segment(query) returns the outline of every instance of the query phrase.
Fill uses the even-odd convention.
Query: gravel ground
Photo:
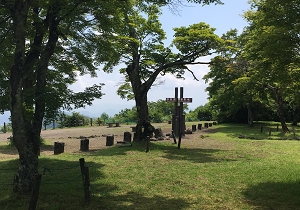
[[[41,134],[42,138],[46,140],[47,145],[41,147],[41,155],[54,155],[53,153],[54,142],[60,141],[65,143],[65,147],[64,149],[65,153],[81,153],[80,148],[80,137],[87,137],[89,140],[89,152],[92,152],[107,148],[106,143],[106,135],[114,135],[114,142],[123,141],[123,136],[125,131],[131,132],[133,137],[132,129],[130,127],[135,125],[123,125],[123,124],[119,127],[95,126],[91,127],[79,128],[71,128],[46,130],[42,130]],[[198,137],[201,135],[205,135],[214,131],[214,128],[211,128],[200,131],[197,131],[192,134],[186,135],[182,139],[182,143],[187,147],[205,147],[214,148],[219,146],[215,144],[212,140],[206,138],[201,140],[200,141]],[[14,148],[0,148],[0,159],[18,158],[18,151]],[[166,134],[171,133],[171,125],[164,123],[154,124],[152,125],[156,128],[161,128],[165,137],[164,140],[158,142],[173,142],[173,140],[165,136]],[[7,133],[5,134],[0,134],[0,145],[5,145],[9,136],[11,136],[11,133]]]

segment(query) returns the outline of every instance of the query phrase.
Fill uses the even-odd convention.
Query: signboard
[[[170,103],[174,103],[178,101],[177,100],[176,98],[166,98],[166,102]]]
[[[180,97],[179,102],[188,103],[192,103],[192,98],[181,98]],[[174,103],[178,101],[177,100],[176,98],[166,98],[166,102],[170,103]]]
[[[187,103],[192,103],[192,98],[180,98],[180,102]]]

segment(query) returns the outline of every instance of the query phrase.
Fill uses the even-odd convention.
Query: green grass
[[[269,136],[269,131],[260,132],[260,124],[248,129],[247,125],[233,124],[221,124],[211,128],[211,133],[203,134],[210,137],[199,138],[199,143],[192,146],[183,140],[180,150],[173,143],[151,143],[149,153],[145,153],[145,142],[134,143],[133,147],[123,148],[110,148],[93,153],[79,154],[63,154],[56,156],[41,156],[40,161],[40,173],[44,173],[42,181],[37,209],[53,210],[64,209],[147,209],[151,210],[200,209],[300,209],[300,156],[300,142],[293,140],[266,140]],[[1,209],[28,209],[29,195],[24,196],[17,193],[12,193],[11,185],[0,185],[0,203]],[[84,196],[82,184],[78,159],[84,157],[90,172],[92,199],[91,204],[84,204]],[[14,169],[12,170],[0,170],[1,179],[0,184],[12,182],[14,173],[18,166],[18,160],[0,160],[0,169]],[[263,138],[265,140],[238,139],[239,134]],[[274,131],[271,136],[275,138],[284,137],[289,138],[291,134],[278,133]],[[44,167],[51,169],[63,169],[61,170],[45,170]]]

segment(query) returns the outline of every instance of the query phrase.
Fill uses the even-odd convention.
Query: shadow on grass
[[[77,209],[75,208],[71,208],[70,205],[74,207],[81,206],[84,202],[84,192],[79,161],[68,160],[64,160],[53,158],[39,158],[39,173],[42,174],[38,205],[38,209],[54,209],[53,204],[60,207],[58,209],[68,209]],[[28,194],[12,193],[14,175],[18,172],[19,160],[14,158],[13,160],[1,161],[0,164],[0,174],[1,178],[0,185],[0,202],[1,210],[20,209],[28,209],[29,202],[31,193]],[[104,177],[101,168],[105,165],[93,162],[86,162],[85,165],[89,167],[90,178],[91,182],[95,181]],[[72,204],[68,202],[70,200]]]
[[[249,204],[257,207],[261,207],[258,209],[282,209],[286,210],[288,209],[292,210],[296,209],[300,209],[300,199],[299,201],[300,193],[300,180],[295,182],[284,183],[282,182],[272,182],[260,183],[256,185],[248,187],[243,193],[245,197]]]
[[[289,139],[293,139],[293,133],[291,132],[287,134],[283,132],[280,126],[279,127],[277,132],[277,125],[274,121],[274,124],[270,123],[255,123],[253,127],[250,127],[246,124],[238,124],[228,123],[220,124],[217,128],[217,132],[223,133],[229,137],[234,138],[236,138],[240,136],[238,135],[243,135],[247,138],[251,137],[255,139],[252,140],[266,140],[270,137],[272,140]],[[262,133],[261,130],[261,126],[263,126]],[[271,130],[271,135],[269,135],[270,133],[270,128]],[[296,132],[297,134],[297,129]]]
[[[6,144],[8,145],[0,145],[0,153],[4,154],[15,155],[19,155],[19,154],[15,146],[13,146]],[[52,145],[42,145],[40,150],[41,152],[41,153],[45,151],[54,151],[54,146]]]
[[[179,150],[177,144],[167,143],[156,143],[150,142],[150,149],[149,153],[154,152],[163,152],[163,157],[172,160],[186,160],[191,161],[196,163],[200,163],[219,162],[223,160],[215,157],[214,153],[218,153],[224,151],[217,149],[210,149],[188,148],[181,147]],[[146,154],[146,142],[133,142],[133,147],[124,147],[122,148],[114,147],[103,150],[100,150],[94,153],[86,153],[86,155],[93,156],[119,156],[126,155],[131,152],[141,152]],[[226,161],[236,161],[236,158],[226,158]]]
[[[84,193],[82,180],[80,173],[79,161],[69,161],[51,158],[41,158],[39,162],[39,173],[43,174],[39,194],[37,209],[51,210],[62,209],[66,210],[97,209],[113,209],[117,210],[126,209],[155,209],[159,210],[172,209],[181,209],[189,207],[190,203],[186,200],[179,198],[170,198],[159,195],[146,195],[131,191],[120,191],[119,187],[115,185],[103,182],[105,176],[101,169],[104,165],[92,162],[85,162],[89,169],[91,187],[90,187],[92,195],[91,202],[88,204],[84,202]],[[14,209],[23,210],[28,209],[29,202],[31,194],[12,193],[12,185],[2,185],[12,183],[14,174],[18,171],[18,159],[0,162],[0,168],[5,170],[0,171],[1,176],[0,189],[0,202],[1,210],[9,210]]]
[[[116,210],[134,210],[138,209],[149,210],[165,210],[184,209],[190,207],[190,203],[187,202],[187,200],[179,198],[170,198],[159,195],[145,195],[138,193],[129,191],[123,195],[113,196],[101,197],[97,197],[93,198],[99,203],[99,205],[91,204],[91,209]]]

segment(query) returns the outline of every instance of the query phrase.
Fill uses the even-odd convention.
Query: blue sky
[[[183,3],[186,5],[179,8],[179,14],[172,13],[167,7],[163,8],[163,13],[160,19],[163,28],[167,34],[166,47],[170,44],[173,38],[174,33],[172,29],[175,27],[188,26],[195,23],[204,22],[216,29],[215,33],[220,36],[228,31],[228,30],[236,28],[240,33],[247,24],[247,22],[241,16],[244,12],[250,9],[250,5],[247,4],[248,0],[222,0],[225,5],[214,5],[214,4],[203,6],[195,4]],[[70,87],[76,92],[79,91],[83,91],[85,87],[100,83],[106,83],[102,91],[106,94],[100,99],[94,101],[93,106],[87,106],[83,109],[74,110],[90,117],[95,117],[99,116],[104,112],[111,116],[117,113],[122,109],[131,108],[135,105],[134,101],[123,100],[116,94],[118,82],[122,81],[122,76],[118,73],[118,69],[117,67],[113,73],[109,74],[99,71],[97,78],[92,78],[87,75],[78,78],[78,81]],[[175,87],[184,87],[184,97],[193,98],[193,103],[189,103],[189,108],[192,110],[201,105],[203,105],[208,102],[207,95],[205,89],[207,86],[201,78],[210,70],[206,65],[196,65],[191,67],[197,77],[200,81],[193,80],[192,74],[188,73],[185,74],[185,80],[177,80],[174,76],[168,75],[160,78],[165,84],[151,88],[148,94],[148,101],[155,101],[167,98],[174,97],[174,91]],[[4,116],[0,116],[2,122],[8,122],[9,112],[6,112]],[[209,57],[199,59],[202,61],[209,61]]]

